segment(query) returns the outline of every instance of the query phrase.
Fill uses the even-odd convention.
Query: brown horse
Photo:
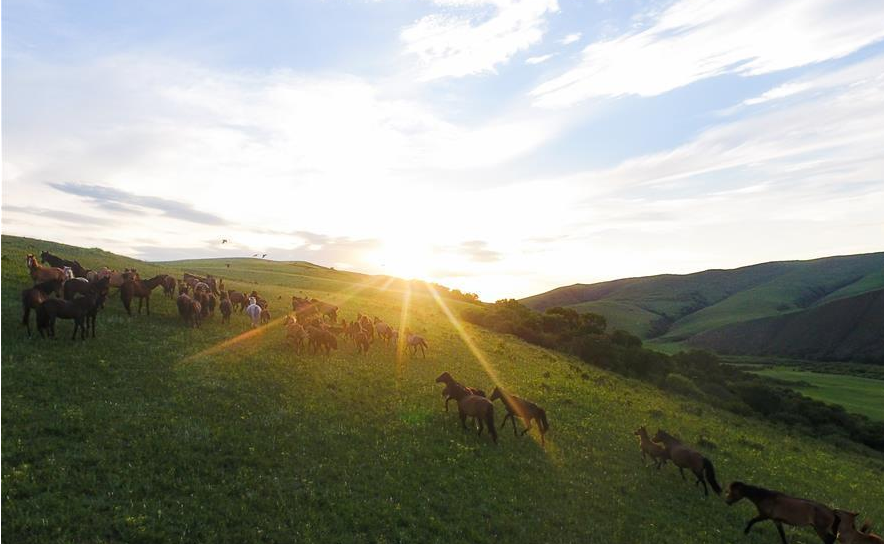
[[[849,512],[844,510],[836,509],[835,513],[838,518],[837,527],[837,536],[839,541],[845,544],[884,544],[884,538],[870,532],[870,523],[867,521],[859,531],[855,527],[855,520],[858,514],[853,512]]]
[[[48,264],[53,267],[64,269],[66,267],[70,267],[75,277],[81,278],[85,278],[88,272],[85,268],[81,266],[79,262],[74,260],[67,260],[56,256],[44,250],[41,254],[41,263]]]
[[[247,294],[233,290],[228,291],[228,296],[234,309],[241,313],[245,308],[248,304],[248,299]]]
[[[196,320],[199,316],[194,317],[192,313],[194,309],[193,305],[194,301],[188,294],[188,289],[186,283],[184,288],[176,299],[176,303],[179,314],[186,324],[195,327],[196,325]]]
[[[31,310],[37,310],[42,303],[54,292],[57,293],[63,284],[57,280],[50,280],[50,281],[39,283],[30,288],[22,290],[21,295],[23,313],[22,324],[26,326],[28,337],[31,337],[30,318],[30,314]]]
[[[91,285],[89,281],[84,278],[76,278],[65,281],[63,288],[64,300],[71,300],[78,294],[82,295],[91,289]]]
[[[56,280],[63,283],[65,280],[65,274],[63,269],[55,267],[44,267],[39,264],[33,254],[27,254],[27,265],[31,277],[35,284]],[[56,294],[58,297],[62,297],[62,290],[60,286]]]
[[[163,273],[148,280],[127,279],[120,288],[120,293],[122,302],[127,314],[131,316],[131,303],[133,298],[138,298],[138,313],[141,315],[142,305],[145,300],[147,315],[150,315],[150,297],[153,289],[162,284],[167,276]]]
[[[445,399],[445,411],[448,412],[448,402],[453,399],[457,401],[458,400],[455,395],[461,394],[462,390],[469,394],[484,397],[486,397],[485,392],[479,389],[466,386],[458,382],[446,371],[441,374],[435,381],[437,383],[441,383],[445,384],[441,394]]]
[[[221,290],[221,299],[219,308],[222,315],[221,323],[229,323],[232,310],[232,304],[228,296],[227,292]]]
[[[649,456],[658,470],[665,464],[668,459],[668,455],[665,448],[653,442],[647,432],[646,427],[642,424],[633,434],[639,437],[639,442],[643,464],[646,464],[646,458]]]
[[[783,544],[787,543],[784,531],[783,524],[794,526],[812,526],[822,541],[827,544],[831,544],[835,542],[839,521],[833,510],[819,503],[804,499],[792,497],[779,492],[747,484],[738,481],[730,484],[726,494],[725,500],[727,504],[731,505],[745,498],[754,503],[759,514],[750,520],[744,530],[744,534],[748,534],[751,528],[755,523],[766,520],[771,520],[775,524]]]
[[[168,298],[173,299],[175,298],[176,279],[172,276],[167,276],[163,281],[162,285],[164,293]]]
[[[306,331],[303,326],[296,322],[296,320],[290,316],[286,316],[284,323],[286,330],[286,338],[292,342],[295,351],[299,354],[303,351],[304,343],[309,339]]]
[[[393,331],[392,327],[377,317],[374,317],[374,327],[377,333],[378,337],[382,339],[385,343],[389,343]]]
[[[367,353],[372,342],[368,336],[364,331],[359,331],[361,332],[356,333],[353,339],[355,345],[358,353],[367,354]]]
[[[545,410],[532,402],[514,395],[507,394],[500,387],[495,387],[490,398],[491,401],[499,399],[504,403],[507,413],[501,425],[501,429],[504,427],[508,417],[511,421],[515,437],[517,433],[515,421],[516,416],[520,418],[526,423],[526,428],[522,431],[521,435],[526,434],[532,427],[531,422],[533,420],[537,422],[541,437],[542,445],[546,445],[544,436],[549,429],[549,424],[547,419]]]
[[[691,469],[697,479],[695,485],[703,483],[704,495],[708,495],[707,480],[715,493],[720,495],[722,490],[715,477],[715,472],[711,461],[698,452],[686,446],[673,436],[662,430],[658,430],[653,438],[654,442],[661,443],[672,461],[679,469],[681,476],[685,479],[683,468]]]
[[[468,394],[465,389],[462,389],[454,393],[459,397],[458,403],[459,417],[461,421],[463,430],[466,430],[466,417],[473,417],[478,423],[478,435],[481,435],[486,425],[490,434],[495,444],[497,443],[497,432],[494,419],[494,407],[492,402],[488,399],[481,396]],[[457,389],[461,386],[455,385],[451,385],[452,389]]]
[[[337,340],[332,333],[324,329],[313,326],[308,326],[306,329],[308,336],[308,343],[314,355],[320,350],[324,350],[327,357],[329,355],[332,349],[338,350]]]
[[[417,350],[420,349],[422,353],[423,358],[426,358],[426,351],[428,347],[426,340],[421,336],[413,334],[406,330],[406,347],[411,349],[411,354],[416,355]]]

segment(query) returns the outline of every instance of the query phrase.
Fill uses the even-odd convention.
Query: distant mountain
[[[658,343],[676,343],[689,341],[698,335],[734,324],[740,324],[764,318],[785,316],[827,306],[831,302],[854,297],[884,288],[884,252],[858,255],[832,257],[803,261],[770,262],[729,270],[711,270],[685,275],[665,275],[623,279],[593,284],[579,284],[560,288],[521,300],[527,306],[541,311],[554,306],[566,306],[582,312],[594,312],[604,315],[612,328],[621,328]],[[758,324],[749,329],[733,328],[696,342],[725,347],[732,353],[750,353],[749,349],[722,338],[740,331],[757,331]],[[828,319],[830,308],[826,313],[807,312],[805,319]],[[798,352],[809,346],[782,346],[781,352]],[[780,337],[779,342],[797,342],[797,336]],[[766,327],[775,327],[775,321],[764,321]],[[837,311],[860,306],[847,305]],[[773,345],[763,351],[773,353]],[[807,320],[793,321],[807,325]]]
[[[884,362],[884,289],[840,299],[805,310],[727,325],[692,336],[686,343],[693,346],[710,349],[724,354],[753,354],[829,360],[867,360]]]

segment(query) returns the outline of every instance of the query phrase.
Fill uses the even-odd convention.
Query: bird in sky
[[[252,255],[252,257],[256,257],[259,255],[256,253]]]
[[[222,242],[220,243],[224,244],[228,243],[228,239],[222,239]]]
[[[263,259],[264,258],[268,255],[266,254],[267,253],[263,254],[261,258]]]

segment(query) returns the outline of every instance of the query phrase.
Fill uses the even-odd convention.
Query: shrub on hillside
[[[703,394],[693,381],[689,378],[680,374],[674,373],[669,373],[666,377],[663,385],[667,389],[677,393],[695,398],[703,398]]]

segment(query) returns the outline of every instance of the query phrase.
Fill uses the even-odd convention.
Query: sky
[[[430,280],[479,294],[483,300],[526,296],[566,284],[884,250],[884,3],[879,0],[249,0],[119,2],[114,0],[5,0],[2,5],[2,232],[101,248],[148,260],[259,255],[278,260],[304,260],[341,269]]]

